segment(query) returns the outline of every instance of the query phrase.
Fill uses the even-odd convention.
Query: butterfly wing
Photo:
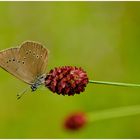
[[[46,71],[47,62],[48,58],[48,50],[39,43],[31,41],[28,41],[24,42],[21,46],[21,47],[19,51],[20,56],[20,60],[24,62],[26,68],[28,68],[28,72],[30,72],[29,76],[30,74],[33,80],[32,81],[32,82],[36,82],[34,80],[39,76],[45,73]]]
[[[2,68],[16,77],[28,83],[26,80],[26,78],[23,73],[23,72],[18,71],[19,67],[21,67],[21,65],[20,61],[18,57],[19,57],[19,48],[9,48],[11,49],[4,50],[0,52],[0,67]]]
[[[21,80],[29,84],[33,84],[35,81],[36,77],[42,75],[45,71],[47,63],[48,57],[48,50],[41,45],[41,44],[29,41],[27,41],[22,44],[20,48],[11,48],[0,52],[0,67],[1,67],[5,70]]]

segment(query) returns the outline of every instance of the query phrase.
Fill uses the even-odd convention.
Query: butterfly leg
[[[19,99],[31,88],[28,88],[23,91],[17,94],[17,99]]]

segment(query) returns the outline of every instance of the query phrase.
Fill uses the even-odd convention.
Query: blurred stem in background
[[[94,112],[88,113],[87,112],[88,121],[91,122],[100,121],[102,120],[115,118],[122,117],[130,116],[140,114],[140,105],[132,105],[134,106],[129,106],[116,108],[108,109],[101,111]]]
[[[140,114],[140,105],[135,105],[131,106],[121,107],[116,108],[101,110],[103,111],[91,112],[88,113],[84,112],[77,112],[73,113],[66,117],[65,121],[64,122],[64,127],[68,130],[78,130],[82,128],[88,123],[110,119],[121,117],[125,117],[135,115]]]

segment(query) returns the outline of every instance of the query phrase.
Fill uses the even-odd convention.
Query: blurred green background
[[[80,66],[87,71],[90,79],[95,80],[113,81],[135,83],[140,83],[140,28],[140,2],[0,2],[0,50],[11,47],[15,47],[26,40],[32,40],[40,42],[46,46],[50,50],[48,66],[48,71],[57,66],[71,65],[74,66]],[[129,117],[118,118],[90,123],[80,131],[72,132],[66,131],[63,127],[63,123],[64,119],[69,113],[77,111],[94,112],[106,109],[135,105],[140,104],[140,88],[126,88],[89,84],[84,92],[79,95],[76,95],[72,97],[65,97],[53,94],[47,89],[40,88],[34,93],[29,92],[20,100],[16,101],[16,94],[24,89],[28,86],[0,68],[0,138],[140,138],[140,115],[137,115]]]

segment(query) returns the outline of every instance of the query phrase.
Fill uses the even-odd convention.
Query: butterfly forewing
[[[27,41],[22,44],[20,49],[19,52],[21,58],[24,62],[25,66],[27,67],[29,72],[30,72],[32,76],[31,76],[33,79],[34,80],[39,76],[45,73],[47,71],[45,71],[46,69],[48,57],[48,50],[41,45],[41,44],[34,42]],[[34,82],[33,80],[32,82]]]
[[[46,73],[47,64],[48,58],[48,50],[46,48],[42,47],[41,49],[40,47],[40,57],[39,55],[40,59],[39,57],[40,61],[40,63],[39,61],[37,72],[42,74]],[[44,64],[44,62],[45,62],[45,63]]]
[[[4,69],[18,78],[29,84],[33,84],[34,83],[36,78],[41,75],[45,73],[46,65],[47,65],[48,55],[48,50],[45,48],[40,44],[35,42],[27,41],[23,43],[20,48],[13,48],[5,50],[0,52],[0,66]]]

